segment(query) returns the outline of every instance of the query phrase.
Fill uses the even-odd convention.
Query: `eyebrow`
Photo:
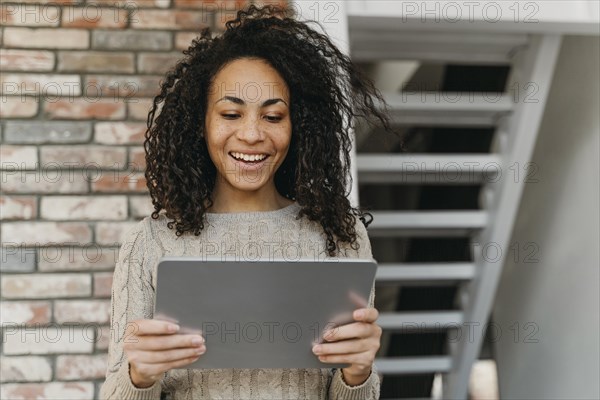
[[[234,103],[241,105],[245,105],[245,102],[241,99],[236,97],[230,96],[225,96],[215,102],[215,104],[220,101],[228,100]],[[275,104],[279,102],[282,102],[287,105],[287,104],[283,99],[279,98],[272,98],[274,99],[270,99],[266,100],[262,103],[261,108],[269,106]]]

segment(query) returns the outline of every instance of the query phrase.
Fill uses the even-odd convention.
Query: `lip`
[[[268,157],[270,154],[266,152],[252,151],[237,150],[233,150],[228,153],[231,155],[231,153],[240,153],[250,155],[255,155],[266,154]]]
[[[235,159],[230,153],[229,155],[236,165],[241,169],[250,171],[257,170],[263,167],[268,159],[270,158],[270,154],[261,161],[257,163],[253,164],[248,164],[243,161]],[[265,153],[243,153],[246,154],[267,154]]]

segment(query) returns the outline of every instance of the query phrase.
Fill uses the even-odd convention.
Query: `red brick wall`
[[[106,369],[112,272],[122,235],[137,221],[152,212],[143,175],[144,154],[142,146],[149,104],[165,71],[172,66],[200,29],[208,25],[220,31],[244,1],[161,0],[1,0],[0,60],[2,96],[0,100],[1,176],[0,208],[2,249],[0,318],[2,326],[0,399],[23,397],[96,399]]]

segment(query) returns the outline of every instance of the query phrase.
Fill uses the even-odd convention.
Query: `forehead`
[[[287,101],[289,96],[287,85],[282,77],[274,68],[264,61],[257,59],[240,59],[229,63],[222,68],[215,76],[212,83],[209,97],[217,99],[227,95],[237,97],[250,102],[277,97],[280,97]]]

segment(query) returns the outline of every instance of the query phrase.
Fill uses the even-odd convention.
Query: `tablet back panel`
[[[181,327],[180,333],[200,332],[205,337],[207,352],[186,368],[345,368],[347,364],[322,363],[312,352],[313,344],[323,342],[322,335],[326,329],[353,322],[352,313],[354,309],[366,307],[377,268],[376,260],[362,259],[334,259],[330,261],[301,260],[295,261],[229,261],[213,260],[197,257],[163,257],[158,265],[155,309],[154,319],[176,320]]]

